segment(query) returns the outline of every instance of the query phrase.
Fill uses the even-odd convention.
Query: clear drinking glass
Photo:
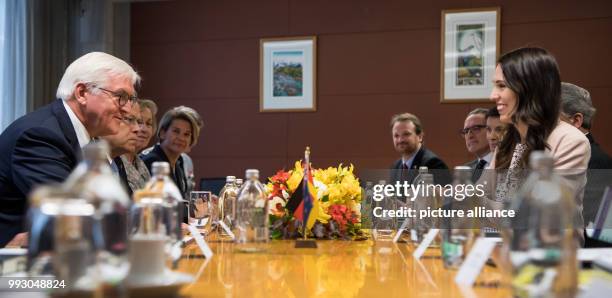
[[[210,191],[191,191],[189,198],[189,224],[196,226],[199,229],[207,235],[211,230],[211,225],[214,220],[215,211],[214,213],[215,207],[212,201],[212,195]]]

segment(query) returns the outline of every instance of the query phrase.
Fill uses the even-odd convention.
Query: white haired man
[[[93,52],[80,57],[68,66],[59,84],[56,95],[58,99],[50,104],[24,116],[14,121],[0,136],[0,206],[0,247],[4,247],[12,238],[11,245],[20,245],[25,238],[23,231],[25,215],[28,207],[26,196],[37,185],[55,181],[60,182],[66,178],[79,161],[82,148],[94,138],[117,133],[121,122],[135,96],[134,85],[139,83],[140,77],[129,64],[111,55],[99,52]]]

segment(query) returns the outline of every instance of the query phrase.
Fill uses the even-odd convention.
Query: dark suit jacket
[[[586,135],[591,146],[591,157],[588,164],[587,183],[585,190],[583,206],[584,206],[583,214],[586,225],[590,221],[594,221],[599,208],[605,187],[611,184],[612,178],[609,170],[612,169],[612,159],[596,142],[591,133]],[[585,247],[612,247],[612,243],[608,243],[589,238],[585,233]]]
[[[2,247],[16,235],[24,230],[24,220],[28,205],[26,197],[35,186],[50,182],[61,182],[67,177],[76,165],[81,157],[81,151],[76,134],[69,117],[60,98],[50,104],[24,116],[13,122],[0,136],[0,200],[0,247]]]
[[[588,168],[591,169],[612,169],[612,159],[599,145],[594,139],[591,132],[586,135],[589,140],[591,147],[591,157],[589,161]]]
[[[170,176],[178,188],[186,202],[189,200],[189,195],[187,188],[187,180],[184,169],[183,165],[183,161],[182,157],[179,157],[176,163],[175,168],[173,173],[171,170]],[[152,149],[144,154],[141,154],[140,157],[143,161],[153,177],[152,164],[158,161],[169,162],[168,158],[159,144],[156,144]],[[187,205],[186,203],[182,211],[183,217],[183,222],[188,223],[188,212]]]
[[[183,165],[183,161],[182,157],[179,157],[176,163],[174,171],[170,173],[170,176],[182,194],[184,199],[188,199],[189,193],[187,193],[187,180],[184,169]],[[141,154],[140,157],[143,161],[151,174],[153,176],[152,167],[152,163],[159,161],[170,162],[159,144],[156,144],[151,150],[144,154]]]
[[[467,166],[471,168],[472,169],[476,169],[474,168],[478,165],[479,159],[475,159],[475,160],[469,162],[464,165],[465,166]]]
[[[406,179],[401,179],[402,175],[401,171],[402,165],[402,159],[397,160],[392,167],[391,179],[393,183],[404,180],[411,184],[418,174],[419,167],[423,166],[427,166],[429,170],[436,170],[432,172],[434,176],[434,183],[444,185],[452,183],[452,179],[448,170],[448,166],[436,154],[422,146],[419,151],[418,151],[406,176]]]
[[[471,178],[472,176],[474,179],[475,172],[479,162],[479,160],[478,158],[465,164],[463,165],[470,167],[472,170]],[[481,175],[483,171],[484,170],[480,170]],[[474,184],[478,181],[472,181]],[[485,165],[485,169],[486,167],[488,165]],[[480,175],[477,176],[480,177]],[[473,178],[472,180],[474,180]],[[476,180],[478,180],[477,178]]]

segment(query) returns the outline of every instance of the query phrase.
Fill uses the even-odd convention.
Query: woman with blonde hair
[[[188,180],[185,174],[184,167],[184,162],[181,154],[189,151],[197,143],[202,125],[201,119],[198,113],[190,107],[180,106],[171,109],[164,114],[160,121],[157,133],[159,141],[151,150],[141,155],[142,159],[150,172],[153,162],[164,161],[169,163],[171,171],[170,175],[184,197],[188,196]]]
[[[120,156],[123,166],[127,182],[128,191],[130,195],[135,191],[143,188],[151,176],[148,168],[138,155],[138,153],[148,146],[155,130],[156,126],[156,121],[155,116],[157,112],[157,106],[152,100],[146,99],[140,99],[138,102],[140,109],[139,117],[137,121],[140,126],[137,135],[138,141],[136,145],[135,151],[124,154]]]

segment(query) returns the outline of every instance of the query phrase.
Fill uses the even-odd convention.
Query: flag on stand
[[[305,161],[303,164],[304,174],[302,180],[287,203],[287,209],[292,212],[295,218],[302,222],[306,222],[306,228],[311,229],[317,219],[318,209],[318,200],[316,196],[316,190],[313,182],[312,171],[309,160],[309,147],[306,151]]]

